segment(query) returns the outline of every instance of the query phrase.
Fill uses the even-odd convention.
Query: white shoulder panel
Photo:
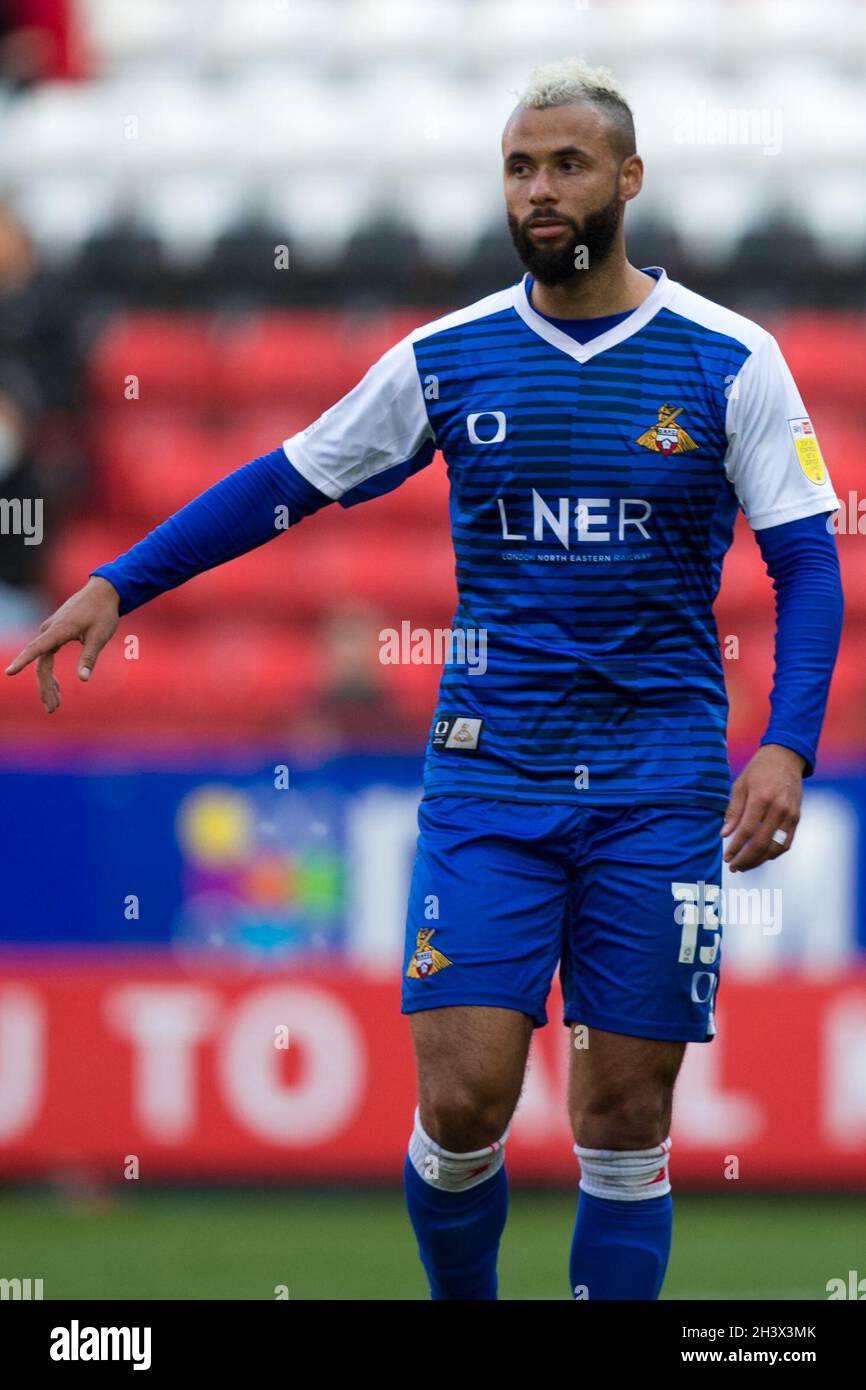
[[[497,291],[467,306],[447,314],[416,329],[408,335],[410,340],[414,342],[471,321],[495,314],[511,307],[514,287],[510,286],[505,289]]]
[[[729,443],[725,463],[726,471],[752,529],[758,530],[834,510],[839,504],[823,460],[815,431],[788,365],[774,337],[767,332],[755,350],[750,354],[730,387],[725,423]]]
[[[765,338],[769,337],[768,331],[755,322],[690,290],[678,282],[673,282],[667,305],[669,310],[706,328],[738,341],[751,351],[755,350]]]
[[[334,500],[369,478],[411,459],[432,435],[411,343],[407,337],[399,341],[371,366],[360,382],[305,429],[282,442],[289,461],[311,484]]]
[[[804,402],[775,337],[760,325],[677,284],[667,305],[672,312],[741,343],[749,352],[737,374],[727,387],[726,429],[728,444],[725,467],[741,506],[754,531],[834,510],[839,506]]]
[[[420,448],[433,437],[414,354],[413,343],[436,333],[510,307],[512,290],[511,286],[417,328],[393,346],[368,371],[360,382],[309,426],[282,443],[289,461],[315,488],[335,500],[368,479],[413,458]]]

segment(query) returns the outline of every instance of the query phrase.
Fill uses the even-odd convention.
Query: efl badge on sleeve
[[[788,421],[801,470],[810,482],[818,486],[825,481],[826,473],[824,462],[812,423],[808,417],[800,417]]]
[[[416,946],[409,963],[406,973],[407,978],[425,978],[453,964],[447,957],[429,944],[430,938],[435,932],[435,928],[423,928],[418,931],[416,939]]]
[[[683,427],[675,423],[678,416],[682,413],[683,407],[674,407],[666,404],[658,408],[658,422],[641,434],[635,442],[651,451],[667,456],[684,453],[698,447],[697,443]]]

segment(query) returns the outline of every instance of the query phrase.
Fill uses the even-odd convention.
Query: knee
[[[427,1135],[443,1148],[455,1153],[471,1152],[485,1147],[501,1139],[510,1121],[512,1109],[504,1099],[486,1093],[484,1088],[464,1084],[429,1090],[419,1098],[420,1121]]]
[[[619,1088],[607,1088],[591,1094],[578,1106],[573,1107],[570,1117],[575,1142],[584,1148],[635,1150],[657,1147],[668,1136],[671,1118],[672,1087],[657,1084],[627,1091]]]

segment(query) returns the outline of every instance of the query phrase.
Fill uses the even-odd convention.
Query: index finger
[[[5,675],[14,675],[18,673],[39,656],[55,652],[72,638],[69,634],[62,635],[56,630],[48,630],[28,643],[5,670]]]

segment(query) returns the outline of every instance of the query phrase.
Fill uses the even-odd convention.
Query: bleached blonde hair
[[[584,102],[601,107],[610,118],[619,152],[623,155],[634,153],[635,141],[633,115],[626,99],[610,70],[602,66],[592,67],[579,59],[571,57],[556,61],[538,65],[532,70],[527,85],[517,96],[519,106],[540,109],[576,102]]]
[[[567,58],[562,60],[537,65],[531,72],[526,88],[517,97],[522,106],[540,108],[563,104],[578,100],[589,100],[598,96],[613,97],[625,103],[625,98],[610,70],[604,67],[592,67],[577,58]]]

